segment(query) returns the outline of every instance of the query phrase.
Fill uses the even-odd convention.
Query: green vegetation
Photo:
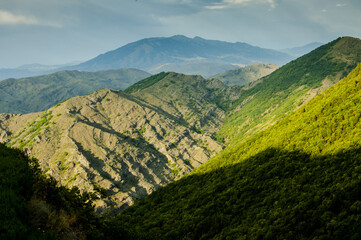
[[[26,159],[19,151],[4,148],[5,155],[11,153],[1,164],[1,199],[4,226],[0,232],[2,238],[42,238],[162,239],[360,239],[361,203],[361,108],[361,65],[357,66],[347,77],[323,93],[318,92],[335,83],[361,61],[361,40],[352,38],[340,38],[290,63],[252,85],[244,87],[228,87],[218,80],[172,73],[162,73],[141,81],[126,90],[129,94],[120,91],[102,90],[82,98],[71,99],[61,108],[51,110],[62,115],[61,122],[67,124],[52,132],[52,112],[24,116],[2,115],[1,137],[15,146],[38,144],[29,150],[29,154],[43,154],[43,161],[55,162],[44,154],[48,146],[57,147],[56,169],[65,184],[78,183],[81,177],[91,175],[89,182],[82,182],[82,187],[94,187],[97,194],[80,193],[78,189],[69,190],[64,187],[57,187],[56,181],[41,174],[36,163]],[[98,205],[117,208],[124,207],[159,185],[180,178],[179,180],[155,192],[115,217],[104,222],[95,216],[92,200],[101,195]],[[228,147],[186,177],[181,178],[183,174],[223,147],[213,139],[228,143]],[[228,115],[220,132],[216,133],[227,110]],[[25,127],[15,129],[21,121],[30,123]],[[10,160],[21,154],[22,163]],[[64,136],[63,141],[56,142],[54,136]],[[75,169],[73,160],[82,164]],[[115,122],[111,116],[123,116]],[[119,109],[124,109],[127,113],[119,115]],[[82,156],[75,160],[75,152]],[[114,199],[123,199],[124,201],[110,202]],[[53,124],[60,124],[56,117]],[[146,142],[153,138],[158,142]],[[191,151],[184,145],[192,145]],[[86,169],[88,163],[92,170]]]
[[[348,37],[340,38],[325,45],[300,58],[291,62],[263,78],[260,83],[253,87],[243,91],[240,98],[232,103],[230,110],[230,114],[224,119],[224,123],[217,135],[229,141],[233,139],[235,141],[255,134],[266,128],[291,112],[303,102],[309,90],[320,87],[324,79],[328,79],[331,82],[336,82],[345,76],[361,62],[361,40]],[[240,110],[235,110],[241,106]]]
[[[155,192],[126,210],[110,222],[108,230],[113,239],[127,234],[134,239],[160,239],[359,239],[361,235],[359,224],[361,220],[361,192],[359,187],[361,183],[361,143],[361,124],[359,120],[361,113],[359,106],[361,99],[361,63],[348,77],[272,127],[245,142],[230,148],[205,164],[194,173]]]
[[[24,155],[21,151],[8,148],[4,144],[0,144],[0,239],[69,239],[102,238],[102,233],[96,229],[101,229],[101,221],[99,217],[95,216],[94,208],[91,203],[96,197],[94,194],[82,193],[77,188],[69,189],[63,187],[59,187],[55,180],[42,174],[35,159],[30,159]]]
[[[295,112],[286,117],[269,129],[258,134],[257,136],[250,139],[245,143],[239,143],[227,148],[214,158],[209,161],[205,165],[196,170],[202,172],[238,162],[268,148],[282,149],[292,151],[296,150],[305,152],[314,155],[336,153],[344,149],[347,150],[351,148],[357,147],[361,138],[361,121],[360,123],[361,112],[359,106],[361,99],[361,65],[358,65],[349,75],[349,76],[313,99],[307,104],[303,106]]]
[[[132,93],[149,87],[153,85],[161,80],[168,75],[168,73],[162,72],[158,74],[157,74],[142,80],[138,82],[124,90],[124,91],[128,93]]]

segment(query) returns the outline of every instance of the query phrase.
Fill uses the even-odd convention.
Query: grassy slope
[[[262,79],[260,83],[253,87],[243,91],[241,98],[233,104],[233,110],[225,119],[223,125],[218,133],[218,137],[238,141],[242,138],[246,138],[268,127],[294,110],[312,98],[317,92],[317,90],[311,90],[321,87],[323,83],[326,85],[331,85],[347,75],[361,60],[361,40],[356,38],[344,37],[329,43],[296,60],[295,60],[284,66]]]
[[[113,70],[94,72],[64,71],[41,76],[17,79],[9,79],[0,82],[0,112],[23,113],[35,112],[42,111],[50,107],[63,100],[76,96],[84,95],[103,88],[120,89],[124,89],[136,82],[150,75],[143,71],[135,69],[120,69],[118,70]]]
[[[359,224],[361,217],[361,202],[360,179],[361,167],[360,156],[361,124],[359,120],[361,113],[359,106],[361,99],[361,66],[359,65],[348,77],[269,129],[223,154],[204,165],[195,173],[163,188],[128,209],[111,222],[109,229],[109,238],[123,234],[132,237],[164,239],[336,239],[359,239],[361,235]]]

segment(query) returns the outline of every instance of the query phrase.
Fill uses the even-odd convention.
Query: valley
[[[289,239],[296,235],[300,239],[326,239],[330,237],[356,239],[361,233],[358,229],[360,195],[359,191],[360,123],[360,86],[361,39],[342,36],[282,66],[264,62],[277,56],[280,64],[286,63],[289,57],[270,50],[258,49],[262,62],[205,77],[171,72],[162,72],[152,75],[142,70],[124,69],[89,72],[66,70],[42,76],[0,81],[0,133],[1,151],[15,159],[14,163],[25,169],[26,156],[37,159],[39,170],[31,170],[55,180],[54,188],[74,189],[80,210],[84,207],[94,223],[84,222],[89,230],[80,231],[84,239]],[[170,38],[154,38],[142,40],[105,54],[77,66],[85,70],[99,70],[109,63],[116,69],[124,64],[118,55],[134,56],[134,45],[146,51],[147,57],[137,56],[135,66],[151,67],[152,58],[164,64],[168,63],[165,56],[172,51],[171,46],[178,46],[191,59],[207,53],[209,59],[216,59],[220,49],[235,52],[234,48],[253,48],[241,43],[233,44],[196,38],[191,39],[183,36],[175,36]],[[44,232],[53,231],[64,240],[69,233],[54,230],[52,226],[41,226]],[[244,59],[243,64],[255,63],[236,52],[230,58]],[[39,193],[19,190],[28,201]],[[189,62],[174,60],[173,64],[184,68]],[[158,51],[159,42],[170,48],[165,52]],[[68,216],[81,214],[70,208],[66,209]],[[14,149],[19,149],[27,155],[16,155]],[[74,221],[74,227],[68,226],[73,232],[80,222]],[[208,44],[214,47],[214,52],[206,51]],[[24,179],[34,179],[26,172]],[[37,224],[24,221],[32,228]],[[73,200],[63,198],[71,205]],[[38,211],[32,204],[31,211]],[[192,49],[199,51],[196,55]]]

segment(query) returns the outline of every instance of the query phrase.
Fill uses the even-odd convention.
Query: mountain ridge
[[[245,139],[250,136],[265,129],[302,105],[306,103],[320,92],[326,89],[336,83],[354,69],[361,60],[361,40],[357,38],[346,37],[342,37],[322,46],[299,58],[290,62],[272,73],[260,79],[248,86],[244,87],[240,98],[232,104],[231,110],[225,119],[220,131],[217,133],[219,137],[231,142],[233,139],[238,142],[241,138]]]
[[[177,35],[172,37],[150,38],[144,39],[131,43],[119,48],[100,55],[88,61],[73,67],[73,69],[87,70],[106,69],[124,67],[134,67],[146,70],[161,64],[172,63],[178,63],[192,60],[196,62],[208,59],[209,62],[222,62],[246,64],[263,61],[279,63],[287,63],[291,58],[286,54],[268,49],[264,49],[240,42],[232,43],[215,40],[208,40],[198,37],[192,39],[181,35]]]
[[[63,185],[70,187],[77,186],[83,191],[93,191],[98,188],[107,193],[105,197],[95,202],[99,213],[111,210],[116,212],[132,204],[135,200],[143,197],[158,188],[188,173],[194,168],[199,166],[222,149],[223,145],[214,140],[211,133],[216,131],[225,113],[212,101],[204,97],[211,91],[215,91],[219,87],[214,85],[214,81],[204,79],[199,76],[186,76],[175,73],[164,73],[153,86],[149,86],[148,94],[143,93],[144,89],[137,91],[132,95],[119,90],[102,89],[87,95],[75,97],[60,103],[43,112],[24,114],[0,114],[0,141],[5,143],[9,146],[22,149],[31,156],[39,159],[39,163],[43,171],[56,179]],[[185,93],[186,92],[193,103],[188,105],[187,99],[175,106],[170,104],[171,100]],[[171,90],[170,81],[175,83],[178,93],[171,91],[167,93],[166,89]],[[163,95],[159,99],[157,91],[161,91]],[[186,113],[192,113],[189,117],[185,118]],[[203,132],[206,124],[207,132]]]

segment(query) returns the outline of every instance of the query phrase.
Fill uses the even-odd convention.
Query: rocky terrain
[[[56,178],[61,184],[69,187],[76,186],[83,190],[98,192],[101,199],[96,202],[98,212],[122,209],[132,204],[137,199],[144,197],[159,187],[181,177],[200,165],[219,152],[223,146],[212,138],[212,133],[216,132],[224,114],[223,110],[207,96],[212,92],[225,92],[227,88],[221,82],[206,80],[200,77],[171,73],[162,75],[156,84],[144,89],[139,89],[131,94],[118,90],[103,89],[82,97],[74,97],[43,112],[26,114],[0,114],[0,140],[12,147],[23,149],[31,156],[38,158],[44,172]],[[183,101],[174,101],[183,94]],[[174,85],[165,86],[172,80]]]

